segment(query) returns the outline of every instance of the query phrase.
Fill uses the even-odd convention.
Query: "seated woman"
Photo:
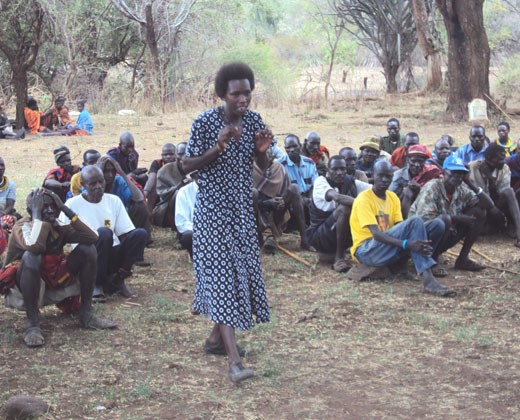
[[[42,132],[50,132],[52,131],[42,124],[42,114],[39,110],[37,102],[33,97],[29,97],[26,106],[24,107],[25,127],[29,130],[31,134],[36,134]]]
[[[76,135],[80,134],[85,135],[92,135],[94,126],[90,113],[85,109],[85,100],[77,101],[77,108],[80,114],[78,116],[75,127],[76,131]]]

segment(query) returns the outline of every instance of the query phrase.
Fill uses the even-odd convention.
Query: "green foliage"
[[[497,79],[497,87],[496,85],[497,92],[507,97],[511,97],[512,94],[516,92],[520,89],[520,53],[517,53],[505,61],[501,67],[500,73]]]
[[[276,104],[281,100],[288,99],[292,91],[291,86],[296,79],[296,75],[280,58],[274,48],[263,42],[245,41],[237,41],[232,49],[225,50],[220,57],[220,64],[232,61],[242,61],[248,64],[254,70],[259,90],[264,95],[262,95],[269,104]]]

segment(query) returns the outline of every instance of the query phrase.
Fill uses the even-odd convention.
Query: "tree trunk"
[[[387,93],[398,93],[398,88],[396,78],[399,69],[399,65],[395,65],[390,62],[383,62],[383,73],[386,81]]]
[[[19,129],[25,125],[24,108],[27,102],[28,94],[27,95],[28,85],[27,69],[23,66],[16,67],[11,64],[11,68],[13,72],[13,76],[12,81],[16,95],[17,100],[16,109],[16,128]]]
[[[448,92],[446,112],[456,121],[467,119],[468,115],[467,104],[474,98],[488,99],[483,95],[489,95],[489,75],[490,53],[488,41],[484,26],[483,15],[483,0],[435,0],[443,17],[447,32],[448,40]]]
[[[427,82],[423,89],[423,92],[437,91],[441,87],[442,81],[441,61],[438,47],[435,45],[435,41],[432,35],[428,21],[428,15],[425,0],[412,0],[412,9],[417,31],[419,45],[427,61]]]

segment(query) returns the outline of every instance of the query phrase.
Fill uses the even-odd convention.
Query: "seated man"
[[[486,149],[485,142],[486,136],[484,127],[480,125],[475,125],[471,127],[469,139],[470,139],[470,143],[460,147],[455,151],[455,156],[462,159],[465,164],[478,160],[484,160],[484,153]]]
[[[406,134],[403,146],[398,147],[392,154],[391,159],[390,157],[390,162],[394,167],[398,168],[402,168],[405,166],[407,153],[410,146],[419,144],[419,137],[417,133],[411,132]],[[431,152],[426,148],[427,158],[432,158]]]
[[[9,120],[5,114],[3,106],[0,103],[0,139],[6,138],[9,139],[14,139],[16,140],[25,138],[25,130],[23,127],[19,130],[13,131],[13,122]]]
[[[517,200],[520,200],[520,154],[518,152],[506,158],[506,163],[510,170],[511,174],[511,185],[517,197]]]
[[[426,183],[432,179],[438,178],[442,176],[442,172],[436,165],[424,165],[428,156],[426,147],[422,145],[414,145],[409,147],[407,154],[406,163],[405,167],[394,172],[392,181],[389,190],[395,193],[399,198],[401,202],[401,207],[403,214],[403,218],[407,218],[410,207],[415,200],[420,190]]]
[[[148,172],[148,179],[145,185],[143,190],[145,197],[147,201],[149,212],[151,213],[157,203],[157,192],[156,188],[157,182],[157,173],[165,164],[170,163],[175,161],[176,157],[176,150],[175,145],[170,143],[166,143],[162,148],[161,159],[157,159],[152,162],[150,168]]]
[[[378,139],[373,136],[364,140],[360,147],[361,152],[357,160],[355,168],[360,171],[364,172],[368,179],[368,183],[373,183],[373,175],[374,165],[376,161],[380,155],[380,148]]]
[[[312,186],[318,175],[314,161],[307,157],[302,155],[301,148],[301,144],[299,138],[293,134],[289,134],[286,138],[284,144],[287,155],[284,156],[277,161],[282,164],[290,178],[291,183],[296,184],[298,187],[301,195],[308,199],[310,198]],[[304,205],[308,204],[308,200],[304,200]]]
[[[6,168],[4,160],[1,156],[0,158],[0,216],[11,215],[15,215],[16,211],[14,207],[16,200],[16,188],[14,182],[5,176],[5,170]]]
[[[354,259],[370,267],[380,267],[399,262],[401,266],[406,265],[405,261],[411,255],[416,270],[423,278],[423,290],[428,293],[444,296],[452,296],[454,292],[437,281],[431,270],[437,263],[432,257],[433,251],[438,245],[444,233],[444,224],[439,218],[425,224],[418,216],[403,221],[399,198],[392,192],[387,190],[393,175],[392,167],[386,160],[375,163],[373,188],[360,193],[354,201],[350,219],[350,224],[353,241],[351,249],[351,254]]]
[[[409,213],[409,217],[420,216],[425,223],[438,217],[445,223],[445,233],[438,246],[434,251],[433,258],[437,261],[440,254],[457,244],[460,240],[465,239],[461,251],[455,263],[455,268],[460,270],[475,271],[481,271],[484,267],[469,259],[469,251],[481,233],[485,220],[485,211],[493,207],[493,203],[489,196],[480,188],[472,186],[473,190],[463,185],[464,178],[469,171],[464,165],[461,159],[450,155],[444,162],[443,179],[435,179],[429,182],[422,188]],[[434,267],[434,275],[446,275],[444,268],[439,265]]]
[[[198,185],[196,179],[196,173],[191,173],[194,181],[184,186],[178,191],[175,209],[175,225],[178,232],[178,238],[182,248],[187,250],[192,260],[193,258],[192,246],[193,226],[193,217],[196,198],[198,190]]]
[[[56,194],[40,188],[30,194],[27,201],[29,217],[21,219],[14,227],[9,243],[6,259],[6,266],[19,264],[16,273],[16,285],[22,295],[27,317],[24,338],[25,344],[29,347],[36,347],[44,345],[45,341],[39,325],[39,308],[42,304],[40,294],[42,279],[46,288],[54,290],[63,289],[79,280],[81,300],[79,311],[79,319],[81,328],[117,328],[117,323],[97,317],[92,310],[92,294],[96,270],[96,251],[94,245],[98,235],[82,222],[75,213],[64,205]],[[63,254],[63,246],[68,243],[78,243],[75,249],[68,255]],[[61,209],[65,218],[70,220],[70,224],[63,226],[56,221]],[[64,292],[62,298],[73,296]],[[74,293],[69,288],[68,293]]]
[[[144,201],[144,195],[135,184],[122,170],[117,162],[108,156],[102,156],[96,164],[102,170],[105,181],[105,193],[109,193],[118,196],[121,200],[126,209],[131,220],[135,227],[145,229],[148,233],[150,240],[151,236],[151,226],[148,209]]]
[[[83,221],[99,235],[96,243],[97,255],[97,264],[96,287],[93,294],[99,300],[104,300],[104,293],[113,293],[118,292],[125,297],[138,296],[126,284],[126,279],[132,275],[131,269],[134,263],[143,261],[144,249],[148,240],[148,233],[143,228],[135,228],[126,211],[119,197],[105,193],[105,181],[103,173],[99,167],[92,165],[84,168],[81,173],[81,183],[85,190],[81,195],[69,199],[66,204],[72,211],[80,214]],[[68,222],[62,212],[59,219],[64,223]]]
[[[284,166],[275,160],[270,146],[266,153],[269,165],[265,170],[261,169],[255,161],[253,165],[253,183],[255,203],[258,210],[257,221],[260,244],[264,244],[264,250],[268,253],[274,253],[276,248],[276,241],[281,237],[287,226],[294,226],[299,231],[301,249],[308,250],[309,246],[305,236],[305,223],[303,202],[297,185],[291,183]],[[273,238],[264,242],[263,232],[269,228]]]
[[[354,177],[355,179],[363,182],[368,183],[368,178],[364,172],[360,170],[356,169],[357,155],[353,148],[349,147],[344,147],[339,151],[339,155],[345,159],[347,166],[347,175]]]
[[[147,181],[146,168],[138,168],[139,159],[139,155],[135,148],[135,141],[133,136],[129,131],[121,133],[119,146],[110,149],[107,153],[108,156],[117,161],[124,172],[126,174],[135,180],[142,187],[144,187]]]
[[[387,152],[391,155],[397,148],[403,145],[403,138],[400,132],[400,123],[396,118],[392,118],[387,121],[387,128],[388,136],[382,136],[380,139],[380,150]]]
[[[67,127],[71,124],[71,120],[68,109],[65,105],[65,96],[58,96],[55,100],[53,106],[45,111],[41,116],[42,117],[41,124],[45,127],[52,131],[56,131],[69,128]]]
[[[302,150],[302,154],[312,159],[316,166],[317,171],[319,175],[324,175],[327,171],[328,165],[328,161],[330,157],[329,150],[325,146],[321,145],[321,138],[319,133],[312,131],[307,133],[303,146]]]
[[[59,168],[55,168],[49,171],[46,176],[43,183],[43,187],[51,190],[57,194],[63,202],[65,201],[70,190],[72,176],[78,172],[79,172],[79,167],[75,165],[72,165],[69,148],[63,145],[53,149],[54,159]]]
[[[176,149],[176,156],[177,160],[181,161],[184,159],[187,145],[187,142],[184,141],[179,143]]]
[[[517,145],[509,136],[510,126],[507,122],[503,121],[497,125],[497,131],[498,137],[494,142],[502,147],[503,147],[506,153],[506,159],[512,155],[516,154]]]
[[[80,171],[85,167],[91,165],[95,165],[101,157],[101,155],[98,151],[93,149],[88,149],[90,150],[85,151],[83,155],[83,163],[80,169]],[[78,172],[72,176],[70,183],[71,184],[70,189],[72,196],[76,196],[81,194],[81,174],[82,173]]]
[[[491,143],[484,152],[484,160],[479,160],[470,162],[469,167],[470,172],[469,179],[473,186],[482,188],[486,194],[490,195],[494,205],[487,213],[487,223],[492,226],[493,231],[506,229],[509,235],[516,237],[515,246],[520,248],[520,212],[519,205],[514,192],[511,186],[511,174],[509,168],[505,163],[505,152],[502,146],[495,143]]]
[[[162,227],[169,227],[175,230],[175,205],[177,194],[180,189],[191,181],[191,178],[185,174],[182,165],[182,158],[184,156],[185,144],[180,143],[176,151],[182,150],[182,157],[178,157],[175,161],[165,164],[157,173],[157,184],[156,188],[159,201],[153,209],[151,219],[154,225]]]
[[[441,171],[443,168],[443,164],[446,158],[451,155],[451,145],[446,137],[448,136],[443,136],[436,141],[434,149],[433,157],[426,160],[426,165],[432,165],[437,166]]]
[[[334,260],[333,269],[338,272],[347,272],[350,267],[345,260],[345,252],[352,243],[349,222],[353,201],[359,192],[370,188],[370,184],[361,182],[347,175],[347,165],[343,157],[336,155],[329,160],[328,169],[326,176],[321,176],[315,181],[313,190],[312,203],[310,207],[311,224],[307,229],[305,235],[310,245],[323,254],[334,254]]]

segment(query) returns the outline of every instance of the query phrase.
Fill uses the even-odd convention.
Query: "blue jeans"
[[[411,255],[414,265],[418,273],[422,273],[438,263],[432,258],[391,245],[380,242],[374,239],[367,239],[358,248],[355,253],[355,257],[362,263],[368,266],[377,267],[384,266],[403,258]],[[443,221],[439,219],[434,219],[428,222],[424,223],[421,218],[416,216],[406,220],[398,224],[385,232],[394,238],[411,241],[416,240],[430,240],[432,248],[436,249],[445,231],[445,225]]]

